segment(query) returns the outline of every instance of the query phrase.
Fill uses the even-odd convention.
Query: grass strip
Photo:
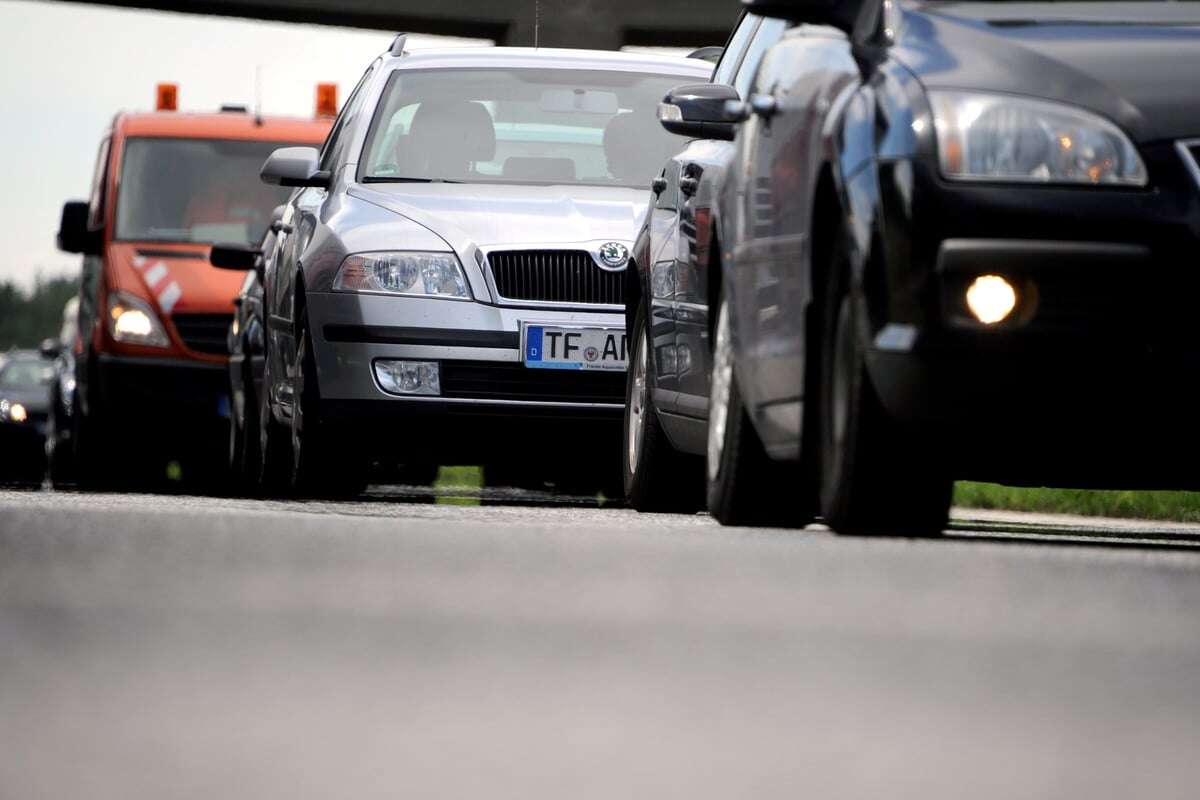
[[[1013,487],[982,483],[960,482],[955,485],[954,504],[960,507],[1070,514],[1088,516],[1153,519],[1183,522],[1200,522],[1200,493],[1177,491],[1109,491]]]
[[[483,488],[482,468],[475,466],[442,466],[439,470],[438,476],[434,484],[434,489],[472,490],[477,492]],[[462,497],[448,496],[438,493],[435,502],[438,504],[468,506],[477,506],[481,504],[479,497]]]

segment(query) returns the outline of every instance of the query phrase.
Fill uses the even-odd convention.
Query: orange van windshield
[[[125,142],[118,193],[115,239],[130,241],[213,243],[222,242],[258,243],[267,229],[273,209],[286,201],[291,189],[264,185],[258,177],[262,164],[273,150],[294,144],[236,140],[164,138],[130,138]]]

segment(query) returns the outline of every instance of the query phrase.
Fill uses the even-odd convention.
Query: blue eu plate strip
[[[527,362],[542,361],[543,328],[539,327],[529,327],[526,331],[526,348],[525,357]]]

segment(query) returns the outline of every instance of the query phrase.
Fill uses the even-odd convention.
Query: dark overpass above
[[[424,0],[415,3],[404,0],[101,0],[98,4],[203,14],[384,29],[392,31],[486,38],[505,45],[533,46],[536,34],[540,46],[616,49],[624,45],[696,47],[723,43],[739,12],[738,0],[542,0],[536,10],[534,0]]]

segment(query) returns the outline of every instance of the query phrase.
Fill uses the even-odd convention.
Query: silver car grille
[[[623,286],[623,271],[610,272],[601,268],[589,252],[581,250],[524,250],[520,251],[494,251],[487,256],[496,288],[501,297],[508,300],[571,304],[606,305],[620,305],[624,303]]]
[[[1177,142],[1177,148],[1184,162],[1195,182],[1200,186],[1200,139],[1189,140]]]

